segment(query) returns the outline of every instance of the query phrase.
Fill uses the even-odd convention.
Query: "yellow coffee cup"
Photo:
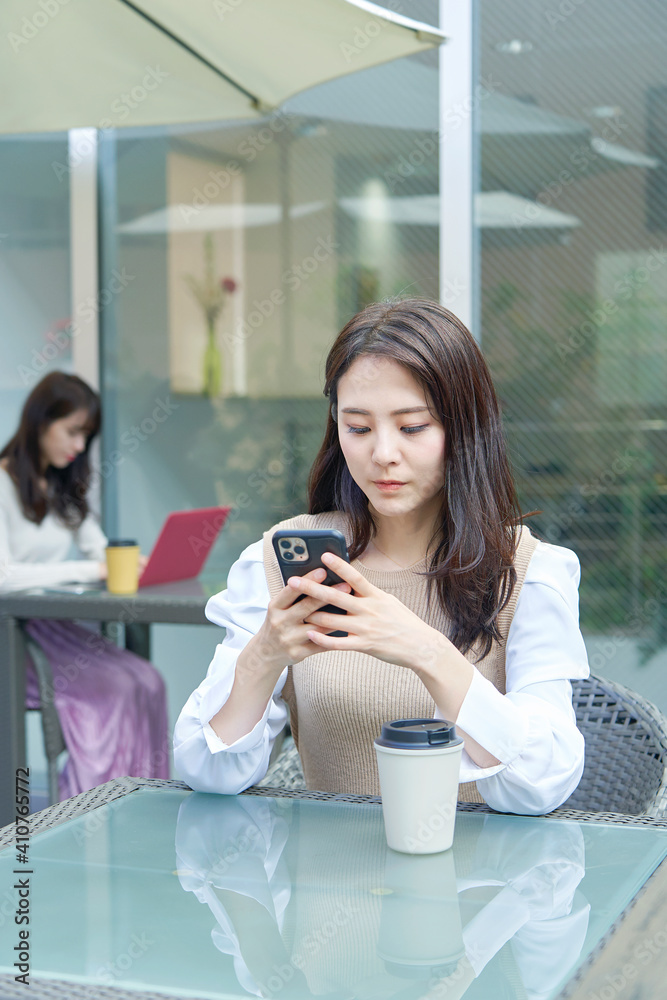
[[[107,577],[107,587],[108,591],[115,594],[124,595],[135,594],[138,588],[140,547],[135,540],[110,540],[106,549]]]

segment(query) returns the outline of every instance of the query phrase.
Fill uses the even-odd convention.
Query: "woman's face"
[[[436,517],[440,508],[444,478],[446,441],[444,427],[430,413],[424,391],[408,370],[393,360],[372,356],[362,356],[354,361],[338,384],[338,431],[341,447],[351,476],[367,497],[373,510],[384,517],[416,513]]]
[[[79,409],[65,417],[53,420],[40,435],[39,442],[43,470],[51,466],[58,468],[65,468],[81,453],[85,450],[89,417],[87,410]]]

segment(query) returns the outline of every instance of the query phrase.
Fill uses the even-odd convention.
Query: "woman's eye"
[[[421,431],[427,429],[428,425],[408,425],[410,426],[405,426],[401,429],[408,434],[413,434]]]
[[[351,426],[348,428],[348,432],[356,434],[364,434],[369,431],[369,427],[359,427]]]

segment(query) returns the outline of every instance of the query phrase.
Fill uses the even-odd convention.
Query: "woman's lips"
[[[374,483],[378,489],[384,492],[392,492],[397,490],[401,488],[406,483],[395,481],[375,481]]]

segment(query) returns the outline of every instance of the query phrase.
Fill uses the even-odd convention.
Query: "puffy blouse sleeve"
[[[281,695],[287,675],[287,667],[282,673],[262,717],[251,731],[230,745],[225,744],[210,727],[210,721],[226,701],[232,689],[238,655],[260,628],[264,620],[269,602],[269,594],[264,571],[262,540],[247,547],[230,570],[226,590],[210,599],[206,608],[206,614],[210,621],[226,628],[225,639],[217,647],[206,677],[189,698],[178,719],[174,735],[174,759],[177,772],[192,788],[200,791],[235,794],[255,783],[265,775],[274,741],[287,719],[287,709]]]
[[[560,806],[577,787],[584,765],[584,739],[577,728],[570,680],[589,676],[586,648],[578,625],[578,587],[580,572],[577,556],[568,549],[540,542],[531,559],[510,629],[506,649],[506,695],[501,694],[493,684],[476,671],[456,723],[502,763],[494,768],[480,768],[463,752],[461,781],[476,780],[479,792],[491,807],[502,812],[541,814]]]

